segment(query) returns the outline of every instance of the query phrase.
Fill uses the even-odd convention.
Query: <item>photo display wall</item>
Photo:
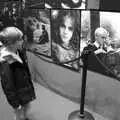
[[[2,9],[1,7],[0,26],[0,30],[7,26],[16,26],[21,29],[24,33],[24,38],[27,43],[27,48],[35,52],[51,59],[52,63],[56,64],[62,67],[64,67],[77,72],[81,72],[81,68],[83,67],[83,63],[82,56],[85,49],[91,52],[88,59],[88,70],[111,77],[116,78],[118,81],[120,78],[120,51],[119,47],[120,47],[119,37],[120,25],[119,26],[120,13],[117,8],[117,11],[113,10],[101,9],[104,7],[101,7],[102,3],[98,0],[94,1],[100,4],[99,10],[92,9],[88,9],[89,4],[88,0],[35,0],[9,1],[4,2]]]

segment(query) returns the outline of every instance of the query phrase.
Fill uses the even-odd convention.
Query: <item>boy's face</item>
[[[16,42],[16,45],[17,49],[22,49],[23,39],[21,38],[20,37],[19,41]]]

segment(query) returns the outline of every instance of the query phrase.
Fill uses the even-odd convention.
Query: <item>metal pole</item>
[[[83,117],[84,117],[84,110],[85,98],[86,84],[87,73],[88,61],[88,55],[85,55],[84,59],[83,60],[83,65],[82,78],[82,82],[81,91],[81,95],[80,108],[80,116]]]
[[[82,77],[81,92],[81,98],[80,105],[80,109],[75,111],[71,112],[68,118],[68,120],[95,120],[92,114],[87,111],[84,111],[85,99],[86,84],[87,72],[88,62],[89,50],[86,55],[86,52],[83,56],[83,66]]]

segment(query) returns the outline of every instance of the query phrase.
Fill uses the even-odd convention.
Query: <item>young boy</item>
[[[23,41],[22,36],[23,38],[23,34],[18,28],[14,27],[7,27],[0,32],[0,41],[1,41],[3,45],[0,49],[0,66],[1,84],[4,92],[6,96],[8,102],[12,107],[15,111],[16,115],[16,120],[28,120],[25,115],[25,106],[35,99],[35,93],[29,70],[25,59],[25,51],[23,51],[22,47]]]

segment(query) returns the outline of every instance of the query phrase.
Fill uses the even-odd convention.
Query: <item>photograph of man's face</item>
[[[120,78],[120,48],[120,41],[119,33],[120,29],[119,25],[120,13],[115,12],[111,12],[93,11],[82,11],[81,28],[81,40],[80,49],[81,54],[86,51],[83,50],[87,50],[90,51],[95,54],[91,54],[89,58],[89,65],[88,69],[92,70],[92,71],[112,77],[114,77],[119,80]],[[89,17],[92,16],[94,17]]]

